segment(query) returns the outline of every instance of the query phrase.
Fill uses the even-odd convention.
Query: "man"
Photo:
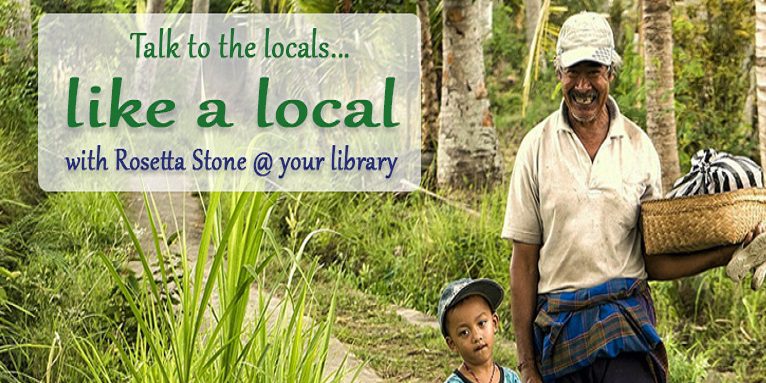
[[[682,256],[660,255],[644,256],[638,222],[640,201],[662,197],[659,158],[648,136],[634,123],[623,116],[608,91],[621,60],[614,49],[613,33],[605,17],[585,12],[569,17],[560,30],[555,64],[563,95],[561,107],[528,133],[519,147],[512,176],[502,237],[514,240],[511,267],[512,312],[518,352],[518,369],[524,382],[665,382],[667,378],[667,359],[664,347],[655,329],[654,308],[646,279],[676,279],[727,264],[737,246],[729,246]],[[758,228],[746,237],[746,243],[761,232]]]

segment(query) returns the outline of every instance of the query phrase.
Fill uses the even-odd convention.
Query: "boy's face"
[[[446,318],[448,335],[445,339],[450,349],[454,352],[458,352],[466,363],[474,366],[483,364],[492,359],[492,353],[494,341],[494,335],[498,327],[498,317],[492,311],[484,298],[474,295],[465,299],[448,311]]]

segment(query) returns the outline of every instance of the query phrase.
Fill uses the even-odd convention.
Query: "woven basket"
[[[655,200],[642,203],[641,212],[644,239],[647,254],[681,253],[707,249],[723,245],[740,243],[750,231],[760,222],[766,219],[766,189],[749,188],[725,193]]]

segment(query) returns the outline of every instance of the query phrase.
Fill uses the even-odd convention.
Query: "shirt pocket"
[[[644,194],[647,188],[647,184],[642,179],[628,178],[623,180],[621,200],[624,205],[623,215],[621,220],[621,224],[630,230],[637,226],[640,210],[640,204],[641,198]]]

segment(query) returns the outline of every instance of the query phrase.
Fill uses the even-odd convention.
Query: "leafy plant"
[[[135,293],[127,287],[109,259],[102,257],[102,261],[125,298],[138,324],[138,334],[134,343],[121,342],[118,350],[129,381],[142,382],[305,382],[340,381],[344,373],[342,368],[327,378],[323,378],[334,314],[333,303],[328,316],[321,322],[313,324],[305,320],[311,271],[304,275],[295,289],[288,289],[283,301],[276,309],[270,308],[271,297],[258,290],[258,306],[254,309],[248,305],[252,285],[275,253],[263,257],[261,247],[269,232],[266,226],[275,196],[262,193],[233,193],[224,195],[216,192],[211,194],[199,250],[193,270],[189,263],[184,232],[179,235],[182,241],[180,292],[180,306],[177,312],[170,300],[162,299],[162,292],[169,292],[169,271],[161,267],[161,282],[145,277],[145,285]],[[81,355],[90,368],[83,375],[94,381],[111,381],[97,350],[85,339],[77,343]],[[161,222],[157,227],[152,222],[152,236],[159,266],[164,264],[164,258],[169,252]],[[150,260],[131,228],[130,233],[145,272],[151,276]],[[157,215],[150,207],[149,197],[145,197],[146,210],[151,223]],[[127,217],[116,194],[113,199],[125,221]],[[254,325],[247,320],[250,310],[255,310]]]
[[[709,147],[758,160],[757,143],[753,121],[744,121],[746,101],[750,93],[750,72],[753,63],[754,15],[752,4],[734,0],[707,0],[674,9],[673,20],[674,59],[676,115],[681,165],[688,170],[689,159],[696,151]]]

